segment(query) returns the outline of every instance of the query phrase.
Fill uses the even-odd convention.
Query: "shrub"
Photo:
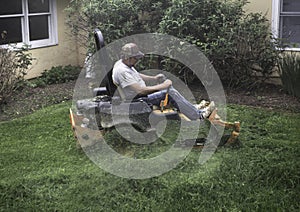
[[[25,46],[19,48],[15,46],[11,46],[10,48],[0,48],[0,106],[4,104],[11,96],[12,94],[17,88],[18,83],[24,80],[24,76],[26,75],[28,67],[32,64],[32,59],[31,54],[27,52],[29,47]]]
[[[160,21],[165,9],[167,8],[170,2],[169,0],[147,0],[143,1],[137,0],[104,0],[100,1],[96,0],[82,0],[80,1],[71,1],[69,5],[66,9],[68,15],[67,18],[67,23],[71,30],[73,35],[77,36],[82,45],[89,48],[89,52],[94,52],[94,42],[92,33],[95,28],[101,29],[107,43],[109,43],[117,39],[134,34],[148,32],[156,32]]]
[[[283,86],[284,90],[289,94],[299,97],[300,97],[300,83],[299,85],[300,79],[300,57],[297,53],[293,52],[284,55],[280,61],[279,59],[279,71]]]
[[[227,83],[230,87],[247,86],[254,86],[259,78],[263,81],[270,77],[273,72],[280,53],[276,48],[278,42],[272,42],[273,38],[271,36],[268,21],[263,15],[256,13],[246,14],[243,8],[247,2],[243,0],[222,1],[224,0],[205,0],[201,1],[189,0],[172,0],[172,6],[166,12],[160,24],[160,32],[170,34],[184,39],[193,44],[197,45],[213,64],[223,82]],[[187,74],[181,71],[181,74]]]
[[[77,79],[81,70],[80,67],[68,65],[66,66],[59,66],[53,67],[49,70],[45,70],[40,77],[36,79],[35,83],[39,86],[52,84],[56,84],[63,83]]]
[[[77,36],[84,46],[88,46],[89,52],[94,52],[94,43],[92,32],[96,27],[101,29],[107,43],[126,36],[139,33],[152,32],[158,32],[173,35],[198,46],[211,62],[217,71],[222,81],[232,87],[236,87],[243,86],[248,88],[255,85],[259,81],[264,81],[269,78],[274,71],[280,53],[277,49],[279,43],[271,36],[269,22],[262,14],[254,13],[246,13],[243,8],[246,4],[248,0],[230,0],[226,1],[222,0],[147,0],[143,1],[137,0],[105,0],[101,1],[95,0],[83,0],[81,1],[72,1],[66,10],[68,14],[67,23],[71,27],[73,34]],[[192,81],[195,78],[189,69],[174,61],[163,59],[165,67],[173,71],[188,82]]]

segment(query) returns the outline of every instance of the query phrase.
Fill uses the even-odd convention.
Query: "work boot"
[[[233,131],[230,136],[225,145],[227,146],[230,145],[234,144],[237,140],[237,138],[239,135],[239,133],[235,131]]]
[[[213,102],[212,100],[204,112],[201,114],[203,118],[204,119],[208,118],[212,112],[216,109],[215,106],[214,100]]]
[[[193,105],[199,110],[201,110],[208,106],[209,104],[209,102],[205,100],[203,100],[198,104]]]
[[[234,127],[236,132],[240,132],[240,127],[241,129],[240,125],[240,122],[234,122]]]

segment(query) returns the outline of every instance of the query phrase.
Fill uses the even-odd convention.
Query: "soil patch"
[[[45,87],[38,87],[34,88],[28,87],[16,92],[12,97],[6,104],[2,106],[0,113],[0,121],[5,121],[24,116],[42,108],[65,101],[71,100],[73,96],[73,91],[76,81],[67,82],[67,83],[48,85]]]
[[[276,110],[294,112],[300,113],[300,99],[290,95],[288,95],[283,91],[282,87],[277,85],[268,84],[250,92],[242,90],[238,91],[227,90],[226,93],[227,101],[230,103],[239,104],[257,107],[261,107]]]

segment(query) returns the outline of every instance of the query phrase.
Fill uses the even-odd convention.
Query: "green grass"
[[[198,162],[200,150],[193,150],[186,159],[173,170],[158,177],[144,180],[137,180],[120,178],[105,172],[91,162],[83,152],[77,148],[70,127],[68,113],[69,103],[63,103],[46,108],[26,117],[7,122],[0,123],[0,211],[151,211],[251,211],[255,210],[266,211],[297,211],[300,207],[299,199],[300,193],[300,114],[290,114],[255,108],[233,105],[228,106],[228,120],[239,120],[243,123],[240,139],[243,144],[243,148],[220,148],[207,163],[201,166]]]

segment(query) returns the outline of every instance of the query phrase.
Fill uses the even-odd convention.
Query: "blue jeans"
[[[201,111],[200,111],[192,104],[181,95],[177,90],[172,87],[169,90],[169,101],[173,106],[190,119],[193,120],[202,119]],[[167,92],[168,91],[164,90],[163,91],[159,91],[148,95],[147,98],[147,102],[157,106],[160,106],[160,102],[165,99],[165,97]]]

